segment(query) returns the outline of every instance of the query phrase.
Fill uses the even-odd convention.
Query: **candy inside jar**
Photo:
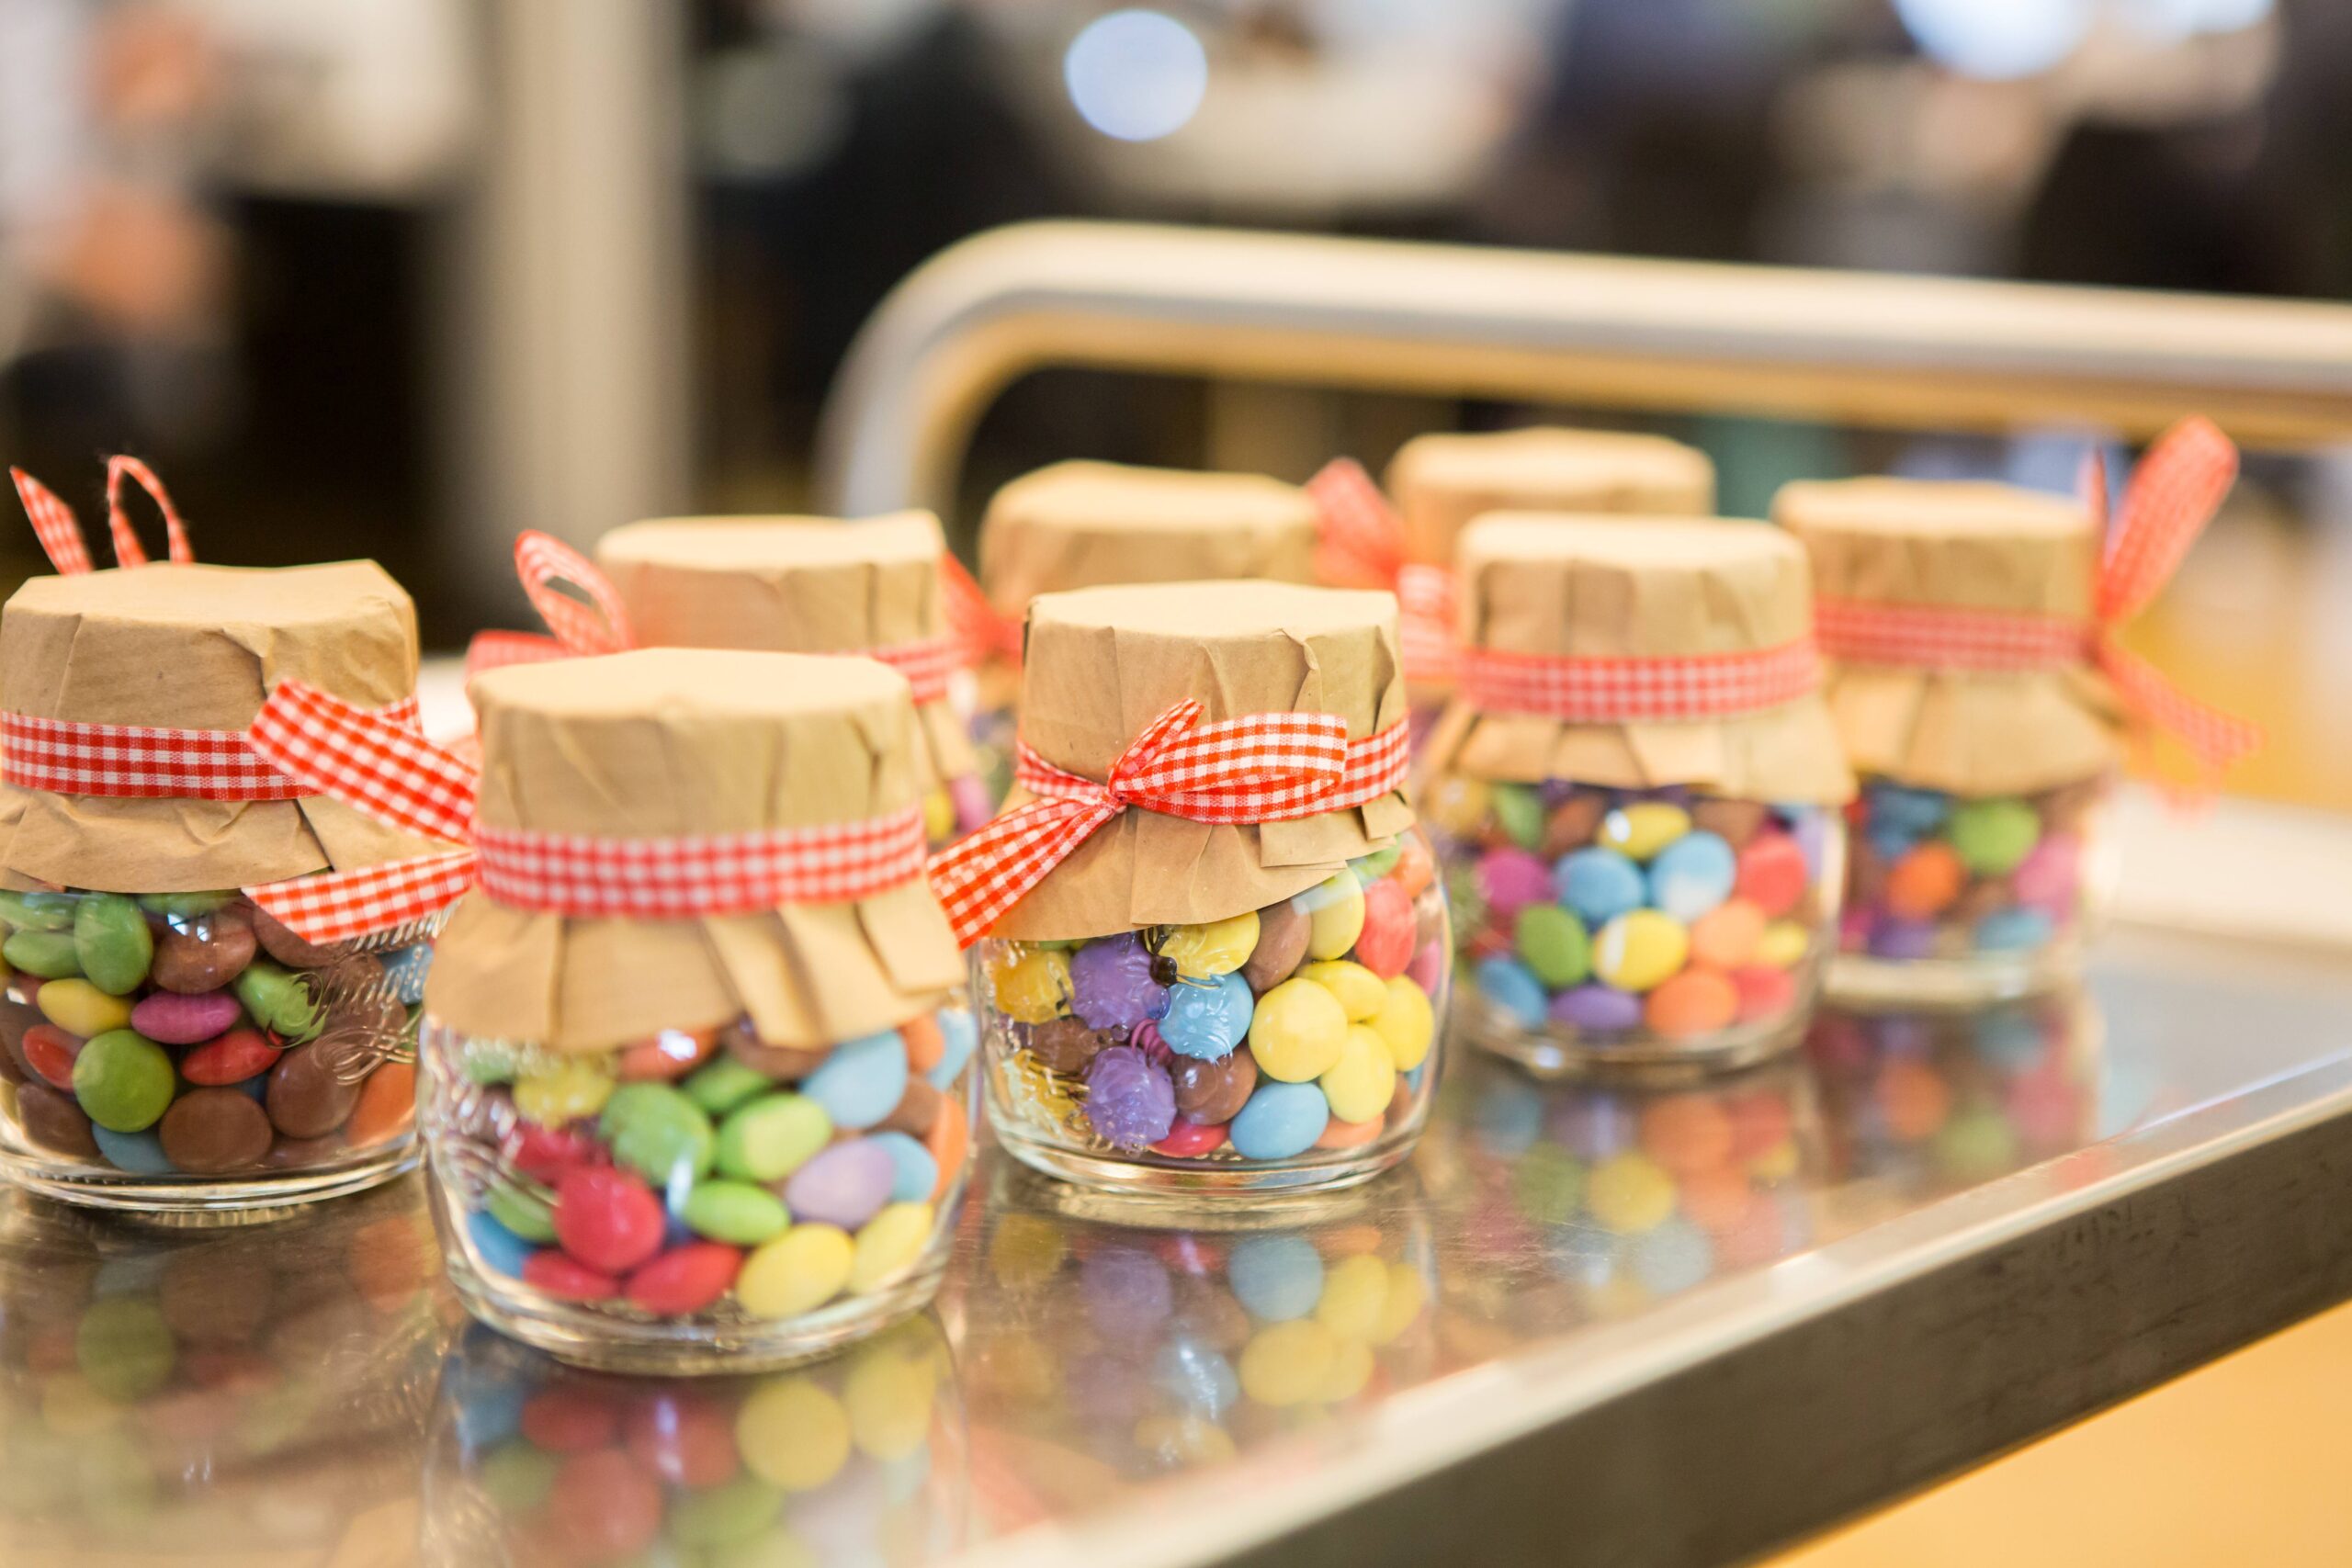
[[[986,942],[979,947],[976,981],[992,999],[990,1096],[1000,1134],[1015,1154],[1052,1173],[1080,1167],[1115,1181],[1127,1169],[1167,1171],[1207,1184],[1324,1185],[1364,1178],[1401,1158],[1430,1106],[1438,1020],[1445,1004],[1451,933],[1428,842],[1410,831],[1298,896],[1210,923],[1145,928],[1072,942]]]
[[[422,927],[351,942],[314,945],[235,891],[146,895],[83,891],[0,893],[0,954],[11,972],[0,1017],[0,1134],[10,1175],[37,1189],[102,1206],[246,1206],[301,1201],[368,1185],[413,1162],[413,1020],[430,955]]]

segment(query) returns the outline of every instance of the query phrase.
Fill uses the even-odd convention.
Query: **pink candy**
[[[1490,850],[1476,863],[1476,876],[1479,893],[1495,922],[1507,927],[1522,908],[1552,897],[1553,885],[1550,866],[1532,852],[1513,847]]]
[[[2019,902],[2062,919],[2073,912],[2079,890],[2081,843],[2073,833],[2058,832],[2045,835],[2017,867],[2010,879],[2013,890]]]

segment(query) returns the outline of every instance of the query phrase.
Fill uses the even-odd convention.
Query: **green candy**
[[[1367,885],[1385,875],[1395,867],[1402,853],[1401,840],[1393,840],[1366,855],[1349,862],[1350,866],[1356,874],[1360,882]]]
[[[1557,1145],[1538,1142],[1519,1157],[1512,1171],[1512,1183],[1517,1203],[1523,1216],[1538,1225],[1555,1226],[1566,1224],[1576,1215],[1584,1190],[1584,1168],[1573,1155]]]
[[[505,1227],[525,1240],[545,1245],[557,1240],[550,1203],[517,1185],[502,1183],[490,1190],[484,1209]]]
[[[73,895],[55,893],[0,891],[0,921],[18,931],[65,931],[71,929],[74,921],[75,901]]]
[[[1973,1180],[1986,1180],[2015,1169],[2018,1161],[2018,1145],[2011,1124],[1996,1107],[1984,1106],[1965,1109],[1954,1115],[1935,1136],[1934,1146],[1938,1164],[1948,1173]]]
[[[1514,931],[1514,946],[1521,959],[1545,987],[1555,990],[1583,983],[1589,976],[1591,966],[1590,942],[1585,927],[1575,914],[1556,904],[1541,903],[1526,906],[1517,917]]]
[[[1546,815],[1539,791],[1528,785],[1512,784],[1495,784],[1491,792],[1491,809],[1498,826],[1516,846],[1532,852],[1543,842]]]
[[[85,896],[76,911],[73,930],[74,946],[83,975],[100,990],[115,997],[130,994],[146,978],[153,955],[153,937],[140,905],[132,898],[118,894],[96,893]]]
[[[175,1363],[175,1338],[159,1308],[151,1298],[130,1294],[102,1298],[92,1303],[76,1325],[75,1353],[77,1367],[97,1393],[127,1405],[156,1393],[168,1382]]]
[[[89,1040],[74,1063],[72,1080],[75,1099],[91,1120],[109,1131],[126,1133],[141,1131],[156,1123],[173,1100],[176,1080],[172,1060],[161,1046],[129,1028],[105,1032]]]
[[[239,896],[234,890],[147,895],[138,897],[137,902],[143,910],[171,919],[189,919],[211,913],[224,907]]]
[[[721,1116],[774,1086],[768,1078],[755,1069],[731,1057],[722,1056],[703,1066],[685,1079],[682,1087],[685,1096],[710,1116]]]
[[[255,959],[234,980],[232,989],[253,1021],[291,1043],[303,1043],[315,1036],[323,1025],[325,1009],[307,979],[268,960]]]
[[[750,1182],[722,1179],[701,1182],[693,1190],[683,1207],[682,1217],[688,1227],[705,1238],[741,1247],[756,1246],[782,1233],[790,1222],[785,1204],[768,1190]]]
[[[2021,863],[2040,839],[2041,826],[2037,813],[2021,799],[2000,797],[1963,801],[1955,806],[1943,831],[1968,871],[1979,876],[2005,876]]]
[[[476,1477],[481,1492],[502,1513],[513,1516],[527,1514],[537,1508],[550,1492],[560,1464],[557,1457],[535,1448],[526,1440],[519,1438],[508,1440],[482,1457]]]
[[[0,942],[0,954],[13,969],[48,980],[76,976],[81,973],[74,938],[70,931],[20,929]]]
[[[763,1536],[775,1523],[784,1505],[784,1492],[753,1475],[741,1475],[719,1485],[684,1491],[670,1509],[668,1528],[671,1540],[680,1547],[710,1550],[748,1543]]]
[[[717,1150],[717,1167],[725,1176],[753,1182],[772,1182],[786,1177],[825,1146],[832,1131],[830,1115],[815,1101],[797,1093],[773,1093],[753,1100],[731,1112],[719,1128]]]
[[[598,1133],[608,1145],[616,1164],[639,1172],[658,1186],[668,1184],[682,1172],[695,1179],[709,1171],[717,1140],[708,1116],[681,1091],[666,1084],[642,1082],[623,1085],[612,1094],[599,1118]]]

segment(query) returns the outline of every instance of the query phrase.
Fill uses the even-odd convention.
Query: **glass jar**
[[[465,1037],[428,1017],[424,1029],[425,1123],[451,1279],[469,1309],[494,1326],[571,1361],[628,1371],[737,1371],[803,1359],[869,1334],[928,1303],[947,1261],[952,1226],[968,1171],[977,1026],[962,1002],[821,1051],[766,1045],[741,1021],[719,1030],[673,1030],[614,1051],[558,1054],[526,1043]]]
[[[1609,1066],[1642,1069],[1730,1068],[1756,1062],[1796,1043],[1834,942],[1844,874],[1844,828],[1836,808],[1728,798],[1679,787],[1646,791],[1597,788],[1561,779],[1532,786],[1448,774],[1433,781],[1423,801],[1461,927],[1462,1015],[1473,1039],[1544,1074]]]
[[[236,891],[150,895],[59,890],[0,893],[0,953],[9,971],[0,1019],[0,1168],[16,1182],[66,1201],[112,1208],[223,1213],[278,1206],[350,1192],[385,1180],[416,1163],[414,1022],[431,955],[429,922],[326,947],[307,942]]]
[[[424,1483],[423,1560],[435,1568],[474,1568],[480,1564],[792,1564],[929,1562],[949,1556],[963,1543],[969,1493],[965,1426],[948,1341],[934,1315],[925,1312],[831,1359],[787,1372],[666,1382],[616,1378],[568,1367],[482,1330],[468,1335],[446,1363]]]
[[[2043,991],[2078,976],[2087,943],[2104,915],[2117,871],[2110,819],[2115,778],[2102,775],[2039,793],[1968,797],[1870,777],[1849,811],[1852,852],[1838,956],[1829,983],[1841,1000],[1964,1006]]]
[[[986,940],[973,953],[987,1050],[989,1113],[998,1137],[1015,1156],[1047,1173],[1126,1189],[1323,1189],[1365,1179],[1405,1157],[1426,1122],[1442,1055],[1453,933],[1429,843],[1416,828],[1345,866],[1305,894],[1206,924],[1125,930],[1069,942]]]

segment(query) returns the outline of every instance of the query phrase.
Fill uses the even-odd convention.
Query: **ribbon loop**
[[[1328,462],[1304,487],[1318,511],[1321,532],[1317,553],[1317,571],[1322,580],[1334,585],[1390,590],[1399,600],[1399,651],[1408,680],[1420,683],[1448,684],[1459,674],[1454,630],[1455,590],[1451,570],[1408,560],[1402,519],[1363,467],[1352,458],[1340,457]]]
[[[571,657],[571,652],[554,637],[537,634],[500,630],[487,630],[475,634],[469,643],[465,661],[465,676],[469,681],[489,670],[517,664],[557,661]]]
[[[168,558],[177,564],[191,564],[196,558],[187,530],[162,481],[143,461],[129,455],[118,454],[108,457],[106,496],[112,545],[118,567],[128,568],[147,565],[149,560],[123,504],[122,481],[127,476],[141,487],[157,505],[165,524]]]
[[[43,552],[60,576],[89,573],[93,568],[78,519],[69,506],[51,490],[22,468],[13,467],[8,470]]]
[[[2198,416],[2173,426],[2151,445],[2129,477],[2120,512],[2109,529],[2106,518],[2107,492],[2102,475],[2093,479],[2087,498],[2103,539],[2103,557],[2097,590],[2094,616],[2110,626],[2136,618],[2173,577],[2189,548],[2219,511],[2239,471],[2239,454],[2228,438],[2210,421]]]
[[[625,607],[614,585],[587,557],[548,534],[527,529],[517,536],[514,558],[518,578],[535,609],[566,651],[578,657],[628,651],[638,646]],[[586,603],[557,588],[558,582],[569,582],[585,597]]]
[[[996,659],[1018,668],[1023,655],[1023,626],[1019,620],[999,615],[969,570],[951,553],[942,553],[938,568],[944,616],[952,632],[964,645],[964,661],[972,668]]]

